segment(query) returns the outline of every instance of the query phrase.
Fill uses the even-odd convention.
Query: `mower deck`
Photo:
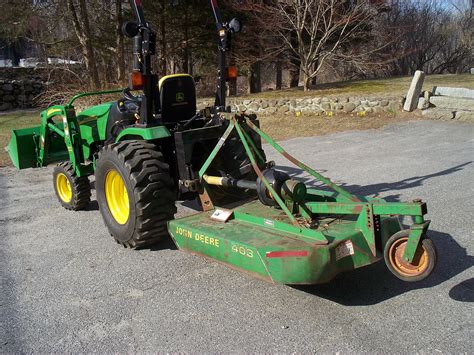
[[[272,282],[286,284],[314,284],[328,282],[339,273],[374,263],[383,257],[380,251],[373,255],[361,231],[357,229],[356,220],[353,216],[339,217],[323,216],[311,228],[315,237],[304,235],[299,231],[284,231],[284,226],[288,226],[289,220],[283,211],[264,205],[258,201],[252,201],[234,209],[227,222],[216,220],[212,218],[216,211],[227,211],[220,208],[175,220],[169,222],[169,231],[174,241],[179,249],[206,256],[244,270]],[[386,239],[400,229],[398,218],[382,217],[381,222],[382,239]]]

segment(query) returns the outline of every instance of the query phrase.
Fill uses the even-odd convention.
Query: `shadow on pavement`
[[[158,243],[144,248],[145,249],[147,249],[151,251],[155,251],[172,250],[178,250],[178,249],[173,241],[170,237],[169,237],[164,240]]]
[[[452,288],[449,293],[450,298],[457,301],[464,302],[474,302],[474,278],[471,278],[464,281],[463,281]]]
[[[422,186],[424,181],[429,179],[454,173],[462,170],[463,168],[472,163],[472,160],[447,169],[434,173],[426,175],[412,177],[395,182],[389,183],[381,183],[363,186],[359,185],[352,185],[344,183],[338,183],[338,185],[354,194],[375,197],[384,192],[398,191],[412,188]],[[277,166],[277,169],[281,170],[293,177],[297,177],[297,179],[303,181],[310,187],[320,188],[325,185],[319,183],[313,184],[314,180],[312,176],[302,178],[298,176],[302,173],[302,169],[286,166]],[[383,197],[386,201],[393,202],[399,201],[400,194],[394,194]],[[322,169],[317,171],[323,174]]]
[[[99,211],[99,206],[97,201],[96,200],[92,200],[88,206],[86,207],[85,211]]]
[[[438,262],[432,275],[423,281],[411,283],[400,280],[390,273],[383,260],[375,264],[339,275],[328,284],[294,287],[300,290],[348,306],[359,306],[376,304],[412,290],[434,287],[454,277],[474,265],[474,257],[467,254],[466,249],[462,247],[448,234],[435,231],[428,231],[429,235],[438,250],[443,252],[438,253]],[[472,281],[470,285],[456,285],[460,289],[454,291],[454,297],[449,293],[454,300],[456,295],[460,297],[472,297],[472,290],[470,294],[465,288],[472,287]]]

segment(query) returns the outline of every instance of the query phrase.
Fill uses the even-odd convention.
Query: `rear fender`
[[[136,127],[132,127],[126,128],[122,130],[116,139],[116,142],[119,142],[127,140],[135,139],[139,138],[148,141],[159,139],[167,138],[171,136],[169,130],[164,126],[159,126],[155,127],[147,128]]]

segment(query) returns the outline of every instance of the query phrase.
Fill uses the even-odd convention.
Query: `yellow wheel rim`
[[[68,203],[72,200],[72,189],[69,181],[65,174],[61,173],[57,175],[56,180],[56,189],[60,198],[63,202]]]
[[[117,223],[124,225],[128,220],[130,212],[129,200],[127,190],[124,182],[120,174],[116,170],[112,170],[107,173],[105,181],[105,192],[107,204],[110,211]]]

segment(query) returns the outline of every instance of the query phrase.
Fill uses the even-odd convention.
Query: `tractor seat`
[[[162,121],[165,123],[174,123],[185,120],[191,119],[196,113],[197,108],[196,103],[196,93],[194,80],[192,76],[187,74],[176,74],[165,76],[159,80],[159,85],[161,105]]]

